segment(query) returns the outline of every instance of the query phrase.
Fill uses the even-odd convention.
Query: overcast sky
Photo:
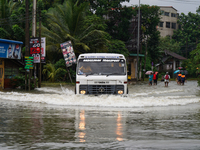
[[[196,11],[200,5],[200,0],[140,0],[140,4],[147,4],[151,6],[153,5],[162,6],[171,6],[175,8],[178,12],[179,13],[183,13],[187,15],[188,13],[189,12],[196,13]],[[134,5],[139,5],[139,0],[130,0],[130,2],[128,3],[123,3],[123,5],[131,6]]]

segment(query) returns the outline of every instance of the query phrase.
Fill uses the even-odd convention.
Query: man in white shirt
[[[166,74],[164,77],[165,88],[166,87],[168,87],[168,83],[170,82],[170,76],[167,71]]]

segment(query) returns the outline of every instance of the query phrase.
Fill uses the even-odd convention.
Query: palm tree
[[[42,36],[45,36],[47,39],[47,51],[49,50],[56,51],[60,51],[60,44],[69,40],[72,41],[75,53],[81,53],[89,50],[93,48],[98,48],[102,50],[105,49],[105,43],[107,42],[105,38],[104,38],[106,33],[104,31],[98,30],[97,30],[93,28],[94,24],[89,25],[87,28],[83,28],[83,23],[86,18],[86,13],[88,9],[89,4],[87,3],[81,3],[79,6],[77,1],[74,5],[74,3],[70,0],[65,0],[63,4],[64,5],[57,4],[55,8],[48,10],[47,15],[46,13],[48,25],[44,26],[42,26]]]
[[[51,81],[52,82],[54,82],[56,78],[57,75],[61,72],[67,73],[68,72],[64,69],[60,68],[56,69],[54,64],[50,63],[48,63],[43,67],[46,69],[43,69],[43,74],[46,74],[47,75],[47,79]]]
[[[14,2],[11,0],[12,1],[4,0],[0,0],[0,38],[4,38],[11,39],[15,38],[13,36],[13,32],[16,32],[12,30],[14,29],[12,29],[14,24],[16,24],[16,20],[21,19],[18,15],[17,19],[14,21],[12,20],[14,19],[13,14],[14,10],[16,12],[18,12],[18,9],[21,4],[22,6],[21,2]],[[20,23],[20,21],[17,22]],[[20,30],[22,30],[21,27]],[[16,29],[16,26],[15,27]],[[19,38],[18,39],[19,41]]]

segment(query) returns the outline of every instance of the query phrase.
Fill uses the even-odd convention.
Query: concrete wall
[[[160,7],[160,11],[163,12],[164,12],[164,15],[163,13],[160,17],[160,19],[161,17],[160,22],[163,22],[163,27],[160,27],[160,24],[159,24],[157,29],[161,32],[160,33],[161,37],[170,36],[170,38],[173,34],[173,31],[178,29],[178,26],[177,21],[178,15],[177,10],[170,6],[171,7]],[[166,26],[166,22],[170,22],[170,28],[167,28]],[[173,29],[172,27],[172,23],[176,23],[176,29]],[[172,13],[177,15],[175,16],[177,17],[172,17],[171,15]],[[165,12],[169,13],[169,16],[165,16],[165,13]]]

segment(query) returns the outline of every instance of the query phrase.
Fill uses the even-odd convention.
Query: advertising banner
[[[39,37],[34,37],[36,38],[30,38],[30,56],[34,57],[34,63],[40,63],[40,41]],[[45,52],[46,44],[46,40],[45,38],[41,38],[41,63],[45,63]]]
[[[4,58],[17,59],[21,59],[21,46],[20,44],[4,43],[0,43],[0,58]]]
[[[46,58],[46,39],[47,38],[43,37],[41,39],[41,63],[46,63],[45,56]]]
[[[67,42],[60,44],[62,51],[66,64],[67,67],[69,67],[74,63],[76,63],[76,58],[73,48],[71,41],[67,41]]]

